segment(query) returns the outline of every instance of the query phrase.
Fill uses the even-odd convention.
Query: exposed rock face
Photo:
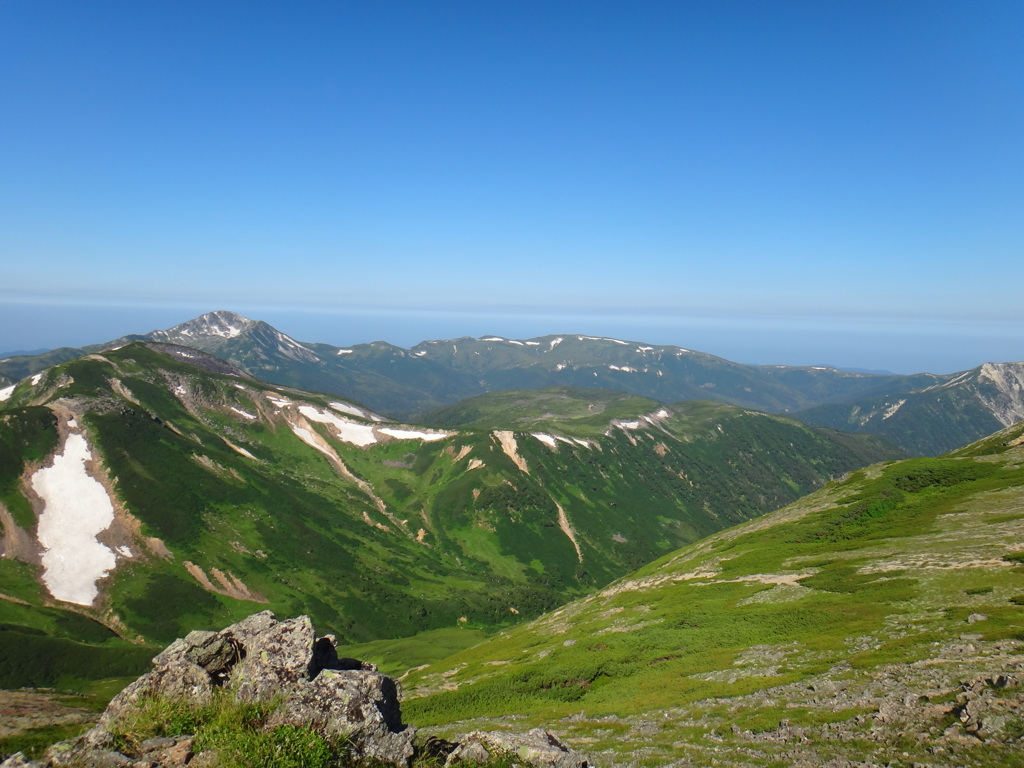
[[[217,759],[213,752],[194,752],[192,735],[147,739],[123,754],[124,745],[115,738],[120,723],[146,700],[155,698],[182,701],[199,706],[211,702],[218,688],[238,702],[261,702],[272,707],[263,726],[269,730],[281,725],[309,728],[324,736],[344,738],[354,759],[407,768],[415,755],[415,729],[402,724],[399,684],[368,663],[338,656],[333,637],[317,638],[308,616],[278,621],[266,610],[218,632],[196,631],[174,642],[153,659],[153,669],[128,686],[112,700],[96,727],[76,740],[52,746],[41,761],[27,762],[19,753],[3,763],[0,768],[71,766],[86,768],[139,765],[155,768],[190,765],[216,767]],[[483,762],[503,753],[513,754],[526,763],[553,768],[586,768],[588,762],[546,731],[535,729],[524,735],[473,732],[461,744],[432,739],[420,752],[446,759],[445,766],[465,761]]]

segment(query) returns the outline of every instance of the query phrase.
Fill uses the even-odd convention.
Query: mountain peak
[[[254,321],[239,314],[225,310],[218,310],[203,314],[198,317],[169,329],[166,333],[170,335],[191,336],[195,335],[206,336],[220,336],[226,338],[233,338],[241,334],[247,327],[252,325]]]

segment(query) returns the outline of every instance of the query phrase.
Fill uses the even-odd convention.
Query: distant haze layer
[[[609,312],[569,313],[524,311],[452,312],[383,309],[305,311],[269,306],[224,306],[191,305],[146,307],[0,303],[0,353],[101,343],[123,335],[170,327],[212,309],[229,309],[264,320],[296,339],[344,346],[381,339],[406,348],[424,340],[495,334],[510,338],[527,338],[554,333],[581,333],[686,347],[747,364],[825,365],[874,371],[947,373],[967,369],[987,361],[1024,361],[1024,329],[1017,322],[942,320],[907,318],[836,318],[682,313],[674,315],[649,315]]]

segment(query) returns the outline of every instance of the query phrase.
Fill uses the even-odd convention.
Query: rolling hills
[[[350,400],[266,384],[212,355],[171,343],[133,342],[52,366],[5,390],[0,408],[0,526],[0,612],[5,648],[25,647],[24,637],[46,636],[52,649],[30,664],[18,653],[6,654],[5,681],[51,685],[67,668],[45,669],[49,657],[74,658],[85,645],[104,658],[124,647],[118,640],[164,642],[198,627],[220,626],[267,606],[281,615],[308,614],[348,642],[397,637],[435,628],[490,627],[536,615],[680,546],[795,499],[838,475],[894,453],[868,436],[853,436],[712,402],[665,405],[636,397],[583,390],[553,390],[488,396],[517,398],[516,412],[530,423],[497,421],[434,429],[397,424]]]
[[[410,721],[440,728],[493,727],[512,718],[521,729],[539,719],[559,723],[560,733],[605,764],[696,766],[1007,766],[1020,764],[1024,717],[1024,423],[946,456],[886,463],[858,471],[782,509],[714,535],[664,557],[586,597],[442,661],[412,669],[404,678]]]

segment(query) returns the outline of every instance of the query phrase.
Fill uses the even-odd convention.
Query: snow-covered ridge
[[[439,430],[414,429],[397,426],[382,426],[357,422],[331,412],[322,410],[312,406],[303,404],[297,407],[298,413],[309,421],[324,424],[331,428],[336,439],[359,447],[366,447],[376,444],[383,439],[435,441],[452,436],[456,433]],[[342,412],[379,422],[383,420],[377,415],[343,403],[330,403],[331,407]],[[309,444],[319,448],[311,434],[300,425],[290,424],[293,431]],[[268,396],[268,399],[281,409],[293,404],[289,401]]]

